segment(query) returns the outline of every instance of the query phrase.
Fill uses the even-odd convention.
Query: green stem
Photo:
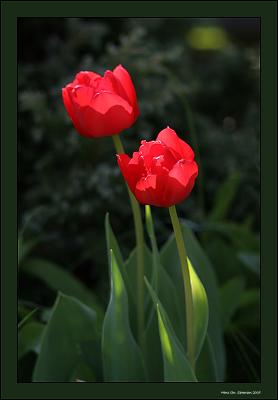
[[[151,242],[152,251],[153,265],[152,283],[152,287],[157,291],[158,279],[158,272],[159,256],[159,252],[155,234],[152,216],[151,209],[150,205],[145,205],[145,219],[147,231]]]
[[[187,349],[188,359],[191,366],[194,370],[194,345],[193,322],[193,302],[192,289],[190,280],[190,276],[189,267],[187,259],[187,254],[184,242],[181,228],[179,220],[177,214],[175,206],[169,207],[169,211],[176,240],[178,252],[180,260],[183,279],[184,287],[185,299],[186,321],[186,327]]]
[[[157,294],[158,291],[158,273],[159,275],[158,267],[160,260],[158,247],[155,234],[152,216],[151,209],[151,205],[145,205],[145,222],[148,234],[151,242],[152,254],[152,267],[153,267],[151,279],[151,284]],[[146,325],[146,332],[149,327],[156,312],[155,307],[151,307],[151,309],[148,315]],[[147,304],[149,307],[149,303],[152,303],[151,299],[149,296]]]
[[[136,242],[136,246],[137,252],[136,251],[137,261],[137,316],[138,338],[139,343],[142,349],[144,344],[144,328],[145,324],[144,317],[144,237],[142,220],[140,208],[139,204],[133,194],[127,186],[133,217],[135,229]],[[114,143],[115,149],[118,154],[124,154],[124,149],[120,139],[119,135],[114,135],[112,136]]]

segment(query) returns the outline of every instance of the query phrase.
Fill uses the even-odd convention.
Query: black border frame
[[[276,368],[276,311],[276,265],[277,255],[276,244],[277,228],[276,219],[277,211],[276,146],[276,105],[277,101],[276,82],[277,61],[276,38],[277,25],[276,14],[277,9],[275,1],[236,2],[226,1],[190,1],[186,2],[166,1],[154,2],[124,1],[115,2],[107,1],[99,2],[73,1],[67,2],[67,14],[71,16],[88,16],[88,9],[92,7],[91,16],[136,17],[169,17],[184,14],[191,17],[199,16],[210,17],[230,16],[260,17],[262,22],[261,39],[261,54],[262,60],[261,83],[261,228],[262,235],[261,252],[262,268],[264,272],[261,277],[261,293],[267,293],[267,299],[263,294],[261,304],[262,315],[261,322],[262,366],[261,383],[248,384],[238,383],[205,383],[194,385],[186,383],[164,383],[162,387],[157,383],[119,383],[115,384],[105,383],[69,386],[65,383],[42,383],[35,385],[28,383],[16,383],[16,369],[12,358],[14,341],[10,328],[17,325],[16,315],[17,307],[14,296],[17,268],[17,217],[16,207],[17,179],[17,139],[9,132],[16,132],[17,110],[16,104],[17,96],[17,62],[16,45],[17,40],[16,25],[18,17],[54,17],[59,16],[64,17],[63,13],[65,2],[37,1],[6,1],[1,3],[2,13],[2,56],[3,67],[1,76],[2,86],[1,100],[2,108],[1,126],[3,131],[1,136],[2,148],[1,190],[2,238],[2,308],[1,318],[4,328],[1,336],[2,356],[1,363],[4,367],[2,371],[2,398],[43,398],[48,392],[51,397],[65,398],[229,398],[229,395],[221,396],[220,390],[231,391],[263,390],[256,398],[275,398]],[[241,398],[245,395],[235,396],[230,393],[232,398]],[[9,300],[9,310],[5,307]],[[14,316],[10,310],[16,311]]]

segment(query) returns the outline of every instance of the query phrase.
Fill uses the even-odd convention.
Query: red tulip
[[[82,71],[77,74],[73,82],[62,89],[62,94],[65,107],[75,127],[80,134],[87,137],[97,137],[110,136],[119,133],[133,124],[139,115],[136,93],[130,76],[126,69],[119,65],[112,71],[106,71],[103,77],[93,72],[86,71]]]
[[[169,207],[183,201],[190,193],[194,185],[198,172],[198,167],[194,159],[194,153],[191,147],[185,142],[178,137],[175,131],[168,127],[159,133],[156,140],[148,142],[143,140],[138,152],[134,152],[132,158],[125,154],[121,154],[117,155],[118,164],[123,175],[130,189],[140,203],[152,205],[160,207]]]

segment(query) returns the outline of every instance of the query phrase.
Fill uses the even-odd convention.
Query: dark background
[[[257,295],[259,286],[260,180],[260,97],[260,20],[255,18],[170,18],[19,18],[18,26],[18,229],[25,241],[32,244],[32,255],[57,263],[70,271],[92,289],[105,308],[107,302],[108,288],[104,224],[105,213],[109,211],[112,224],[126,257],[134,245],[133,227],[127,193],[116,164],[111,138],[87,140],[77,134],[64,109],[61,96],[61,88],[71,81],[79,70],[91,70],[102,73],[120,63],[130,72],[136,88],[141,113],[135,125],[120,135],[128,153],[135,151],[141,139],[154,139],[159,131],[169,125],[194,148],[202,173],[190,197],[178,207],[179,215],[191,224],[213,263],[221,287],[235,277],[244,280],[245,300],[252,295],[255,299],[250,308],[238,310],[234,317],[234,325],[244,331],[249,342],[243,340],[240,347],[233,335],[233,327],[226,333],[227,355],[227,381],[257,381],[260,375],[259,299]],[[19,294],[23,304],[51,307],[56,295],[35,278],[31,278],[22,271],[19,275]],[[159,246],[163,245],[171,231],[168,210],[155,208],[153,213]],[[212,227],[213,222],[229,227],[233,237],[221,234]]]

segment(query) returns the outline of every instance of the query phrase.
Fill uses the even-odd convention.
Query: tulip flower
[[[184,200],[190,193],[194,185],[198,172],[198,167],[194,159],[194,153],[191,147],[177,136],[176,132],[172,129],[168,127],[159,133],[156,140],[147,142],[143,140],[138,152],[134,152],[132,158],[125,154],[118,154],[117,157],[119,167],[130,189],[136,198],[140,203],[162,207],[170,207]]]
[[[107,70],[103,77],[94,72],[82,71],[77,74],[74,80],[61,90],[65,107],[77,131],[82,135],[88,137],[101,137],[115,135],[130,127],[135,121],[139,114],[136,93],[130,76],[126,69],[119,64],[113,71]]]

